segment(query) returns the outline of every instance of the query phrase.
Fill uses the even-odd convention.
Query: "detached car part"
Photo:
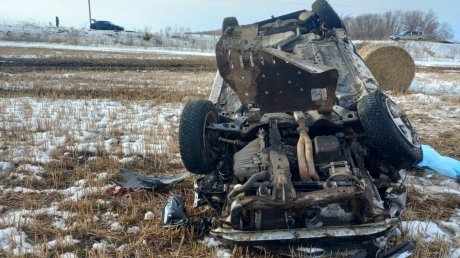
[[[399,176],[399,170],[416,164],[422,157],[418,138],[408,119],[395,103],[379,90],[378,84],[348,38],[339,17],[326,1],[318,0],[313,5],[313,11],[303,10],[250,25],[240,25],[234,17],[226,18],[222,24],[223,34],[216,47],[218,71],[208,100],[198,100],[187,103],[182,114],[179,130],[180,151],[184,165],[191,172],[204,175],[195,182],[195,207],[207,204],[216,210],[218,222],[211,233],[225,242],[272,248],[286,248],[311,255],[336,255],[374,257],[385,244],[388,237],[399,224],[399,215],[404,208],[407,195],[406,189]]]
[[[119,186],[125,189],[134,191],[138,191],[144,189],[152,191],[159,190],[169,185],[177,184],[181,182],[192,175],[192,174],[188,172],[177,175],[171,176],[146,176],[130,171],[126,169],[120,169],[119,174],[125,180],[122,182],[112,179],[110,181]]]
[[[182,225],[188,223],[188,219],[185,213],[185,205],[183,197],[179,195],[175,195],[170,196],[165,203],[162,216],[163,218],[163,227],[177,226]]]

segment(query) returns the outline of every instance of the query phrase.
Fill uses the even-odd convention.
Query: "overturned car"
[[[327,255],[373,257],[381,254],[389,236],[399,224],[399,216],[406,203],[406,190],[398,170],[410,167],[421,160],[422,153],[417,134],[397,104],[379,90],[378,84],[349,39],[339,17],[325,0],[317,0],[312,7],[312,11],[300,11],[253,24],[240,26],[234,17],[226,18],[223,23],[223,34],[216,47],[218,71],[209,100],[198,100],[187,103],[182,114],[179,130],[180,151],[184,165],[191,172],[204,175],[195,182],[195,206],[209,205],[215,209],[218,219],[211,233],[226,242],[254,246],[287,249],[291,252],[314,256]]]

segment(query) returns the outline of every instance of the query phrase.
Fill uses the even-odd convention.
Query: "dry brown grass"
[[[402,215],[402,219],[407,221],[414,220],[430,221],[443,220],[449,219],[452,215],[456,209],[460,208],[460,200],[454,195],[446,193],[433,193],[428,196],[427,195],[412,187],[408,187],[408,196],[407,207],[406,211]]]
[[[64,189],[74,186],[78,180],[85,179],[85,187],[102,187],[108,184],[106,180],[96,178],[99,173],[107,173],[109,177],[116,176],[120,168],[124,167],[144,174],[157,175],[177,173],[183,169],[175,156],[178,152],[177,137],[177,124],[172,124],[170,128],[160,126],[155,130],[148,130],[131,125],[132,117],[138,116],[136,107],[140,104],[145,106],[169,103],[176,107],[191,99],[206,98],[215,73],[204,71],[192,72],[186,68],[175,72],[173,60],[165,60],[173,65],[172,71],[144,69],[119,71],[84,70],[47,68],[43,71],[14,72],[0,70],[1,93],[0,113],[4,114],[0,128],[3,149],[20,148],[25,149],[25,161],[14,162],[16,168],[21,164],[41,164],[33,161],[33,154],[28,146],[34,146],[39,144],[34,135],[43,132],[50,132],[57,136],[65,136],[65,144],[51,151],[54,161],[42,165],[46,171],[42,176],[43,180],[9,178],[5,172],[0,175],[1,182],[6,188],[23,187],[39,190],[50,189]],[[202,256],[215,255],[216,250],[197,243],[200,235],[193,230],[192,226],[185,226],[175,229],[163,229],[161,221],[162,207],[168,193],[146,193],[117,198],[112,195],[113,189],[107,191],[89,194],[79,201],[66,201],[62,194],[10,193],[1,194],[0,205],[7,208],[5,214],[21,209],[34,210],[49,206],[53,202],[60,203],[59,209],[77,214],[65,220],[66,229],[62,230],[49,226],[43,231],[43,225],[50,225],[54,218],[46,214],[33,217],[37,223],[32,225],[20,224],[18,229],[26,233],[31,241],[37,245],[69,235],[81,241],[77,246],[71,247],[59,246],[55,249],[45,248],[37,251],[37,256],[53,256],[70,251],[80,256],[99,257],[125,257],[134,256],[141,257]],[[26,124],[12,127],[9,106],[5,104],[5,98],[11,99],[22,117],[32,120],[36,113],[29,97],[34,99],[41,98],[40,103],[66,103],[65,99],[80,99],[84,100],[103,99],[122,102],[130,113],[121,114],[117,113],[109,114],[112,119],[120,117],[129,123],[101,130],[90,118],[83,127],[84,118],[75,130],[94,132],[102,135],[102,139],[113,139],[119,143],[112,146],[111,153],[107,153],[102,142],[97,148],[84,151],[69,151],[69,147],[76,146],[79,141],[71,134],[67,134],[61,130],[61,120],[71,118],[80,119],[79,115],[88,116],[89,110],[66,107],[59,110],[52,106],[43,108],[45,118],[55,114],[59,119],[53,121],[45,119],[37,125]],[[135,135],[145,135],[145,145],[158,144],[166,135],[171,143],[167,152],[139,154],[137,150],[130,150],[125,154],[121,142],[124,136],[136,141]],[[192,180],[189,180],[178,187],[170,190],[186,196],[187,204],[193,203]],[[103,218],[108,211],[118,214],[115,220],[122,225],[123,231],[109,231],[112,221]],[[112,247],[101,253],[91,249],[92,245],[105,241]],[[137,225],[141,230],[137,236],[127,234],[126,229]],[[136,157],[132,162],[121,164],[113,155],[120,159],[128,155]],[[143,218],[146,211],[155,212],[155,220],[145,222]],[[195,212],[202,214],[203,210],[194,210],[188,205],[186,210],[193,220]],[[11,161],[12,155],[4,151],[0,156],[3,161]],[[190,63],[203,62],[201,57],[185,57]],[[122,244],[127,244],[126,250],[119,252],[115,250]],[[45,51],[34,50],[38,56],[51,54]],[[1,256],[10,256],[11,253],[2,251]],[[161,56],[146,57],[161,60]],[[79,55],[69,50],[68,55]],[[25,175],[32,176],[30,172],[21,172]],[[16,52],[11,55],[23,54]]]
[[[403,221],[439,221],[451,218],[454,211],[460,207],[460,201],[455,195],[440,193],[433,193],[428,195],[419,191],[413,187],[409,186],[408,189],[408,197],[407,206],[401,217]],[[435,237],[434,241],[428,242],[425,241],[425,234],[427,229],[421,228],[417,237],[413,239],[406,228],[402,228],[400,235],[391,237],[386,248],[388,249],[396,244],[412,240],[416,240],[416,250],[412,257],[416,258],[435,257],[449,257],[452,248],[460,248],[460,242],[457,241],[449,242],[441,236]]]
[[[2,97],[24,97],[31,96],[50,99],[101,99],[124,100],[128,101],[151,100],[164,103],[173,102],[180,102],[183,98],[192,99],[205,98],[208,94],[214,73],[206,72],[184,72],[154,71],[97,72],[91,71],[71,72],[67,71],[51,70],[52,71],[31,72],[16,74],[10,74],[0,73],[0,84]]]
[[[460,96],[436,96],[428,98],[420,98],[415,96],[416,94],[411,95],[395,94],[391,94],[398,99],[405,99],[397,102],[406,113],[419,135],[420,139],[423,144],[427,144],[431,146],[443,155],[446,155],[460,160],[460,137],[458,124],[460,105]]]
[[[182,172],[183,168],[178,160],[177,124],[172,123],[170,128],[157,127],[158,131],[135,127],[131,123],[137,114],[136,105],[141,104],[150,109],[167,103],[179,106],[191,99],[207,97],[214,77],[214,71],[140,69],[112,70],[58,69],[49,67],[40,71],[6,71],[0,68],[0,113],[3,119],[0,123],[1,145],[0,160],[12,161],[13,156],[6,152],[9,148],[23,148],[28,159],[21,161],[13,161],[15,168],[20,164],[43,165],[46,171],[40,180],[30,178],[22,180],[11,178],[5,173],[0,173],[0,184],[10,189],[19,186],[37,190],[52,189],[66,189],[84,178],[86,187],[102,187],[107,185],[107,181],[97,176],[104,172],[110,177],[116,176],[120,168],[127,168],[147,175],[166,175]],[[48,207],[54,202],[60,203],[59,210],[77,214],[65,219],[66,229],[60,230],[50,225],[55,218],[45,214],[35,216],[36,223],[32,225],[20,225],[19,229],[29,235],[29,240],[38,245],[56,239],[61,240],[67,235],[72,235],[81,242],[70,248],[61,243],[55,248],[42,248],[33,255],[40,257],[54,257],[66,252],[71,252],[81,257],[216,257],[218,249],[206,247],[198,242],[204,235],[194,230],[192,225],[166,229],[162,228],[161,215],[164,202],[171,191],[185,196],[187,213],[192,221],[211,216],[212,211],[206,208],[192,209],[193,197],[192,178],[178,185],[163,192],[151,193],[144,192],[118,197],[113,196],[113,188],[89,194],[77,201],[66,200],[67,196],[60,193],[45,194],[1,192],[0,205],[7,209],[1,216],[20,209],[32,210]],[[98,143],[96,149],[74,150],[70,151],[67,147],[75,147],[79,142],[76,136],[62,130],[64,119],[73,118],[78,119],[91,113],[88,105],[81,110],[65,107],[50,108],[41,102],[46,118],[54,114],[59,118],[55,121],[41,122],[36,126],[24,125],[15,127],[10,123],[11,117],[29,119],[34,117],[34,100],[39,99],[57,104],[66,99],[81,99],[86,100],[103,99],[120,101],[128,108],[114,111],[109,117],[127,120],[127,124],[101,129],[90,119],[84,120],[72,130],[93,132],[105,139],[117,140],[108,153],[103,147],[103,143]],[[414,220],[444,219],[449,217],[454,209],[460,205],[452,196],[444,195],[442,201],[435,198],[419,199],[421,193],[410,187],[408,209],[402,218]],[[65,136],[65,144],[52,150],[51,155],[54,161],[42,164],[34,158],[29,148],[38,144],[37,133],[50,132],[55,135]],[[167,135],[169,148],[165,153],[146,152],[142,154],[135,150],[124,153],[121,140],[126,136],[135,139],[134,135],[146,135],[146,144],[157,144]],[[460,144],[455,144],[458,134],[451,128],[437,135],[422,134],[422,140],[431,144],[446,154],[458,155]],[[438,257],[448,254],[450,244],[439,241],[426,244],[419,238],[416,257]],[[234,257],[278,257],[274,254],[245,247],[235,247],[230,251]],[[30,53],[42,59],[46,54],[56,57],[68,55],[71,59],[82,53],[69,51],[62,53],[52,50],[32,49]],[[438,121],[422,113],[410,113],[417,127],[424,124],[435,126]],[[119,58],[148,59],[160,59],[164,57],[139,54],[120,54]],[[110,246],[102,253],[92,249],[93,244],[105,242]],[[122,165],[117,159],[132,155],[138,159]],[[9,114],[9,104],[14,103],[23,114]],[[127,233],[127,229],[134,226],[140,227],[140,233],[134,236]],[[27,53],[12,48],[9,54],[16,58]],[[111,222],[119,222],[123,230],[110,231]],[[144,215],[148,210],[155,214],[154,220],[144,220]],[[398,242],[408,239],[405,234],[392,240]],[[11,253],[0,250],[0,257],[11,257]],[[88,53],[93,57],[100,55],[107,57],[110,53]],[[128,245],[122,252],[115,249],[124,244]],[[4,49],[0,49],[0,55],[7,55]],[[117,214],[115,218],[111,218],[110,213]],[[33,174],[24,172],[28,177]]]
[[[192,60],[196,62],[212,62],[216,59],[213,57],[200,56],[190,55],[177,55],[165,54],[151,51],[136,52],[134,51],[127,53],[111,51],[97,51],[62,49],[35,48],[33,47],[27,48],[19,47],[0,47],[0,56],[3,58],[35,58],[39,59],[54,58],[58,58],[66,60],[81,59],[100,59],[145,60],[176,60],[176,64],[183,60]]]

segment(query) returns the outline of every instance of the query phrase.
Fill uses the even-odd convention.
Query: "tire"
[[[411,167],[421,161],[423,157],[422,151],[418,136],[410,122],[395,103],[387,96],[380,91],[375,91],[366,96],[361,100],[357,104],[359,118],[366,133],[369,147],[382,159],[393,166],[397,169],[403,169]]]
[[[341,20],[339,16],[326,0],[316,0],[312,5],[312,9],[315,14],[323,21],[325,27],[330,29],[335,28],[344,28],[344,27]]]
[[[237,21],[236,17],[225,17],[222,23],[222,34],[224,34],[225,30],[229,27],[239,26],[238,19]]]
[[[180,154],[185,168],[189,171],[196,174],[208,174],[214,170],[216,163],[216,159],[211,150],[210,145],[213,139],[209,138],[213,135],[206,132],[206,126],[213,122],[218,122],[219,118],[217,109],[211,101],[205,100],[195,100],[186,104],[182,113],[179,126],[179,140]]]

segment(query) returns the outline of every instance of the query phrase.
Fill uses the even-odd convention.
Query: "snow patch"
[[[24,164],[26,165],[22,165],[18,166],[17,171],[25,171],[30,172],[34,174],[42,174],[46,171],[45,170],[42,166],[38,166],[29,164]]]
[[[154,218],[155,216],[153,212],[149,211],[147,212],[146,212],[144,216],[144,220],[154,220]]]
[[[218,246],[222,244],[220,241],[215,239],[216,238],[206,236],[203,240],[202,240],[198,242],[206,246],[207,247],[214,247]]]
[[[232,256],[231,251],[227,249],[220,249],[220,247],[217,251],[217,257],[220,258],[231,258]]]
[[[48,242],[43,245],[41,249],[56,249],[57,245],[58,246],[65,248],[68,248],[73,246],[79,243],[81,241],[74,239],[72,235],[68,235],[63,238],[64,239],[53,240]]]
[[[28,243],[27,236],[24,232],[20,231],[14,227],[10,227],[8,228],[0,229],[0,246],[2,250],[12,252],[16,256],[18,256],[33,252],[33,246]]]
[[[140,232],[140,228],[136,226],[132,226],[134,227],[129,228],[127,231],[128,234],[133,235],[134,235],[134,236],[139,234]]]
[[[123,228],[120,224],[119,222],[115,222],[110,225],[110,230],[113,231],[119,231],[123,229]]]
[[[419,236],[423,237],[425,242],[432,242],[439,239],[443,239],[445,241],[451,242],[450,236],[441,229],[434,222],[428,221],[402,221],[402,228],[407,231],[408,235],[412,237],[413,239],[417,239]]]
[[[0,163],[0,170],[4,171],[8,171],[7,172],[12,170],[13,166],[13,164],[9,162],[5,162],[3,161],[1,162]]]
[[[395,258],[407,258],[411,256],[413,254],[407,251],[404,251],[406,252],[400,254]]]
[[[106,241],[102,240],[102,241],[98,243],[94,243],[92,247],[93,250],[95,250],[99,252],[103,252],[107,250],[108,249],[113,247],[112,245],[107,243]]]
[[[451,82],[439,81],[433,81],[428,84],[425,83],[423,84],[415,80],[413,80],[409,88],[410,92],[415,92],[427,94],[434,94],[446,96],[453,96],[460,95],[460,84],[455,83]]]
[[[215,52],[206,50],[201,51],[197,49],[183,48],[169,48],[151,47],[147,48],[122,46],[96,46],[74,45],[67,45],[50,43],[30,42],[1,41],[0,41],[0,47],[32,48],[56,49],[61,50],[67,50],[90,51],[104,52],[125,53],[155,53],[173,55],[205,56],[215,56]]]

